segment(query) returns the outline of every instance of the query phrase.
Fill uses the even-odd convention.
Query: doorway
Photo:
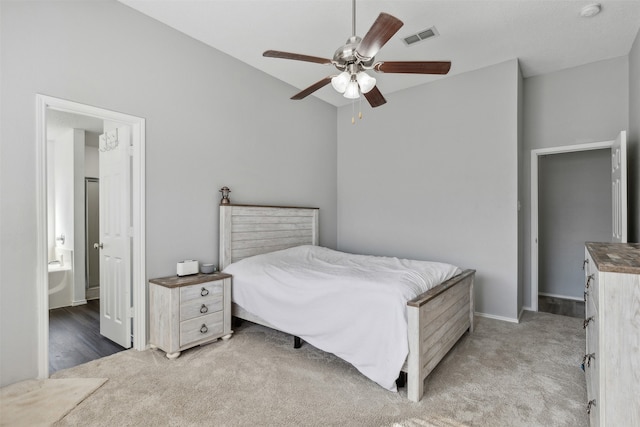
[[[584,258],[584,245],[586,241],[606,241],[610,239],[612,218],[611,201],[611,186],[610,149],[600,149],[565,153],[548,154],[539,157],[539,276],[538,297],[539,311],[575,317],[584,318],[584,303],[583,298],[584,274],[580,267]]]
[[[127,141],[125,153],[130,160],[126,168],[131,174],[131,180],[126,192],[131,203],[129,213],[131,220],[129,231],[131,254],[131,272],[130,306],[124,308],[130,332],[128,336],[133,336],[133,347],[137,350],[144,350],[146,346],[146,283],[145,258],[145,203],[144,162],[145,130],[145,121],[141,118],[43,95],[36,95],[36,150],[38,165],[37,187],[38,243],[38,339],[39,349],[38,354],[39,378],[48,378],[49,374],[49,293],[48,262],[49,258],[47,205],[48,199],[48,176],[47,118],[53,112],[62,112],[101,120],[115,127],[124,126],[130,129],[130,147]],[[82,258],[82,294],[85,286],[84,258]],[[85,231],[84,219],[77,225],[83,232],[77,233],[84,237]],[[84,238],[76,245],[84,255]]]
[[[539,187],[540,183],[539,174],[539,161],[545,156],[566,153],[588,152],[594,150],[606,150],[610,160],[606,184],[611,187],[609,210],[611,220],[609,224],[609,233],[606,239],[601,239],[599,234],[592,237],[597,240],[626,242],[627,228],[626,163],[626,132],[622,131],[615,140],[601,142],[531,150],[531,157],[531,262],[531,311],[538,311],[540,246],[539,237]],[[584,253],[584,241],[579,248],[575,248],[571,252],[576,252],[575,256],[582,257]],[[579,273],[582,263],[575,267]],[[589,240],[588,235],[584,240]]]
[[[100,135],[104,134],[105,120],[61,111],[49,108],[46,121],[47,133],[48,252],[49,304],[49,374],[125,350],[130,344],[123,346],[100,333],[101,309],[99,290],[99,252],[92,246],[99,241],[99,217],[100,213],[99,192]]]

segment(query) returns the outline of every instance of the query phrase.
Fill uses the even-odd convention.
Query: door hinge
[[[127,234],[128,232],[128,237],[133,237],[133,227],[128,227]]]
[[[127,311],[127,317],[130,318],[134,318],[134,307],[129,307]]]
[[[129,146],[129,156],[134,156],[134,146],[130,145],[132,146]]]

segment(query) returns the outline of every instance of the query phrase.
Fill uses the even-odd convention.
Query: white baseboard
[[[99,292],[100,288],[98,287],[93,287],[86,290],[86,298],[87,300],[98,299],[99,297]]]
[[[513,318],[501,316],[478,312],[474,312],[474,315],[487,318],[504,321],[512,323],[519,323],[519,319],[517,318]]]
[[[84,300],[72,301],[71,306],[76,306],[83,305],[87,304],[87,300],[86,299],[82,299]]]
[[[579,297],[561,295],[548,293],[539,292],[538,295],[541,296],[545,296],[555,298],[565,299],[577,301],[583,301],[583,298]]]

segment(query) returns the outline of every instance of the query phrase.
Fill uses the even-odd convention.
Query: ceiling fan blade
[[[373,108],[380,106],[386,103],[386,100],[378,89],[376,85],[368,92],[363,94],[369,103]]]
[[[290,98],[290,99],[294,100],[298,100],[302,99],[330,83],[333,76],[328,76],[305,89]]]
[[[373,69],[378,72],[387,73],[400,73],[423,74],[447,74],[449,71],[452,63],[448,61],[385,61],[374,64]]]
[[[310,62],[322,64],[332,64],[332,60],[330,59],[312,56],[293,53],[272,50],[268,50],[263,53],[263,57],[268,57],[294,60]]]
[[[356,50],[357,54],[361,59],[368,60],[374,57],[383,45],[403,26],[403,22],[389,14],[383,12],[378,17],[360,43]]]

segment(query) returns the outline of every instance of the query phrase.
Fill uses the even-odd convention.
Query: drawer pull
[[[594,278],[595,274],[590,274],[592,275],[589,275],[586,282],[585,289],[589,289],[590,283]]]
[[[203,297],[208,295],[209,294],[209,290],[205,289],[207,288],[202,287],[201,292],[201,296],[203,296]]]
[[[584,301],[586,304],[587,300],[588,292],[585,290],[584,293]]]
[[[583,321],[583,329],[586,329],[590,322],[594,320],[594,316],[592,316]]]
[[[596,406],[596,400],[594,399],[592,400],[590,400],[587,405],[587,414],[590,414],[591,412],[591,408]]]
[[[201,313],[205,314],[204,313],[208,312],[208,307],[204,304],[203,303],[200,309],[200,313]]]
[[[586,361],[587,367],[590,367],[591,360],[594,359],[595,359],[595,353],[589,353],[591,354],[586,354],[583,356],[582,363],[582,368],[584,372],[584,365]]]
[[[200,331],[203,335],[204,334],[208,332],[208,326],[207,328],[206,324],[203,324],[200,329]]]
[[[585,267],[589,262],[588,258],[587,260],[586,258],[583,262],[582,270],[585,270]]]

